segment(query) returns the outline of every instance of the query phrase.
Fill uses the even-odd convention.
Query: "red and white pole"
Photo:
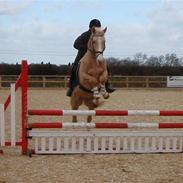
[[[168,122],[154,123],[155,122],[150,123],[138,122],[139,123],[131,122],[100,122],[92,123],[80,122],[76,123],[64,122],[39,122],[35,123],[29,124],[29,128],[183,128],[183,123]]]
[[[28,113],[30,115],[41,115],[60,116],[66,116],[75,115],[82,116],[86,115],[99,116],[183,116],[183,110],[56,110],[52,109],[52,110],[33,109],[31,110],[29,110]]]

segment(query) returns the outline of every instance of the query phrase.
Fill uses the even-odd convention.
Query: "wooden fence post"
[[[149,88],[149,77],[146,77],[146,88]]]
[[[46,86],[46,80],[45,76],[42,76],[43,86],[44,89]]]
[[[0,76],[0,89],[2,86],[2,76]]]
[[[129,82],[128,84],[129,80],[128,75],[126,78],[126,88],[130,87],[129,86]]]

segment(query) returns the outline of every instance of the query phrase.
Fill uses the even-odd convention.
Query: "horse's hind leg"
[[[78,110],[79,106],[82,104],[82,100],[77,99],[72,96],[71,99],[71,106],[72,110]],[[72,122],[77,122],[77,116],[72,116]]]
[[[87,121],[89,124],[92,120],[92,116],[90,115],[88,116],[87,117]],[[91,110],[94,110],[94,107],[90,107],[92,106],[88,107],[90,111]]]
[[[100,91],[104,99],[108,99],[109,98],[109,94],[106,90],[105,83],[107,82],[108,78],[108,73],[105,71],[100,77],[99,79],[100,83]]]
[[[92,101],[92,99],[88,101],[85,101],[85,105],[88,106],[89,111],[90,110],[94,110],[95,106]],[[92,116],[90,115],[88,116],[87,117],[87,121],[88,123],[92,121]]]

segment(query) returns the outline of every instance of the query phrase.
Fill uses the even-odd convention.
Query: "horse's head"
[[[104,61],[103,54],[103,53],[105,49],[105,35],[104,37],[106,30],[107,32],[107,27],[104,29],[97,27],[93,27],[91,30],[91,36],[88,43],[88,50],[89,50],[93,53],[96,58],[96,59],[98,62],[102,62]]]

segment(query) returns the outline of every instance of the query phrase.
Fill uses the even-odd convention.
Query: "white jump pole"
[[[5,130],[4,115],[4,104],[0,104],[0,146],[5,146]]]
[[[16,131],[15,116],[15,84],[11,84],[11,146],[16,146]]]

